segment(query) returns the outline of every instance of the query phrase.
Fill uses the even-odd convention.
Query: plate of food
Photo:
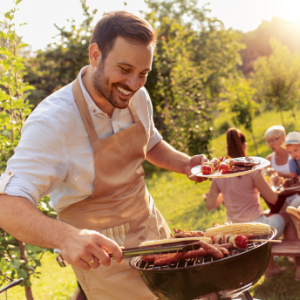
[[[200,165],[193,167],[191,171],[193,176],[212,178],[226,178],[240,176],[248,174],[258,170],[264,169],[270,165],[270,161],[260,157],[251,156],[249,157],[241,157],[237,158],[225,157],[216,157]]]
[[[300,181],[298,177],[294,178],[289,178],[285,179],[284,183],[282,185],[285,191],[286,190],[299,190],[300,188]]]

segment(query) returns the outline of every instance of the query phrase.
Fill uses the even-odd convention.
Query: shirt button
[[[93,109],[93,112],[96,113],[96,109]]]
[[[9,170],[8,175],[11,175],[13,173],[10,171]]]

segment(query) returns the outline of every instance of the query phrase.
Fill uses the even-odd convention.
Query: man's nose
[[[132,74],[128,79],[126,83],[127,83],[128,87],[133,91],[135,91],[139,89],[140,85],[140,79],[138,75],[134,74]]]

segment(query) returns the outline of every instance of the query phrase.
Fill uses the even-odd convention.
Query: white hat
[[[294,144],[300,144],[300,133],[298,132],[290,132],[286,137],[285,143],[287,144],[285,145]]]

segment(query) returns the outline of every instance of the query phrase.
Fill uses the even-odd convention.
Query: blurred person
[[[284,144],[286,135],[285,128],[280,125],[277,125],[269,127],[265,133],[265,139],[269,146],[273,152],[265,158],[271,162],[271,167],[277,172],[280,177],[290,178],[291,176],[289,168],[289,158],[291,158],[287,149],[284,148]]]
[[[291,157],[289,160],[289,164],[290,174],[292,178],[299,177],[300,175],[300,133],[298,132],[290,132],[286,137],[286,147]]]
[[[292,173],[290,171],[290,166],[292,157],[289,153],[288,149],[285,149],[284,146],[286,136],[286,132],[284,127],[280,125],[277,125],[269,127],[265,133],[265,140],[269,145],[273,152],[266,157],[271,163],[271,167],[275,170],[280,177],[288,178],[292,177]],[[297,193],[293,195],[288,197],[287,198],[283,207],[282,206],[282,211],[285,211],[286,207],[289,206],[297,207],[300,206],[300,197]],[[275,174],[272,179],[275,183],[280,180]],[[291,167],[295,168],[295,164]],[[288,134],[289,137],[292,135]],[[291,139],[287,139],[290,141]]]
[[[258,222],[267,224],[277,229],[277,234],[275,238],[279,237],[284,233],[286,239],[297,239],[297,232],[287,213],[274,214],[268,217],[264,215],[260,202],[260,195],[270,203],[275,204],[278,199],[278,194],[272,190],[263,177],[260,169],[253,172],[242,176],[226,178],[213,179],[211,186],[206,199],[206,208],[209,210],[216,208],[223,203],[227,211],[227,220],[234,223],[253,222]],[[247,145],[245,135],[239,130],[235,128],[229,128],[226,135],[227,141],[227,148],[228,156],[234,158],[246,156]],[[273,258],[271,259],[267,270],[265,274],[266,279],[278,273],[285,271],[286,269],[274,264]]]

